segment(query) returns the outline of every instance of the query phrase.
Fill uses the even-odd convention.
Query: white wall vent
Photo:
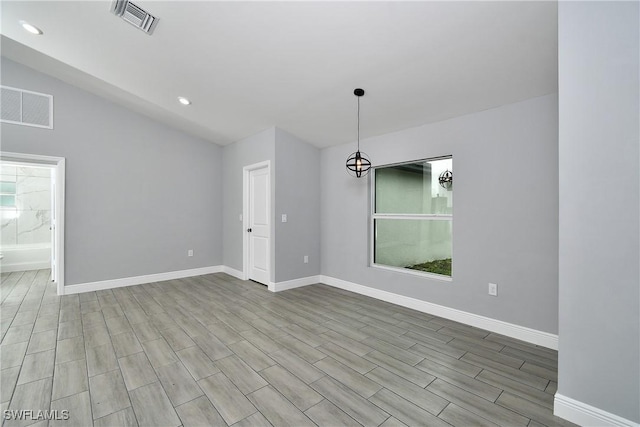
[[[114,0],[111,9],[114,14],[121,17],[125,21],[148,34],[151,34],[155,28],[159,19],[130,1],[126,0]]]
[[[0,121],[4,123],[9,123],[51,129],[53,129],[53,96],[46,94],[24,90],[6,86],[0,86]]]

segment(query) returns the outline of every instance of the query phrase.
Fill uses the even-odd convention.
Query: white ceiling
[[[2,55],[53,75],[218,144],[228,144],[275,125],[321,148],[355,140],[356,104],[353,88],[362,87],[367,92],[361,100],[361,137],[373,136],[557,92],[557,4],[553,2],[344,2],[138,1],[134,2],[161,19],[151,37],[111,14],[109,1],[1,1]],[[40,37],[28,34],[17,21],[25,20],[45,31]],[[194,103],[186,108],[177,102],[177,96],[186,96]]]

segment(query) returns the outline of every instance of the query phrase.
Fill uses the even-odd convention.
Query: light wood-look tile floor
[[[58,297],[47,270],[1,274],[1,410],[47,410],[68,411],[69,419],[50,422],[48,426],[304,426],[308,425],[331,426],[548,426],[569,424],[551,414],[556,384],[558,353],[489,332],[320,284],[271,294],[264,286],[219,274]],[[5,426],[36,424],[32,421],[7,419]]]

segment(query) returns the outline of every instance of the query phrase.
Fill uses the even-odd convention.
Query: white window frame
[[[377,170],[401,165],[441,160],[446,159],[453,159],[453,155],[442,156],[408,161],[371,167],[370,180],[370,205],[369,226],[370,230],[369,235],[369,254],[370,266],[374,268],[402,273],[420,277],[450,282],[453,280],[453,268],[451,276],[444,275],[406,268],[390,266],[382,264],[375,263],[375,244],[376,240],[375,231],[375,219],[382,219],[422,220],[443,220],[453,222],[453,214],[383,214],[375,212],[375,196],[376,184],[375,175]],[[453,246],[452,248],[452,261],[453,259]]]

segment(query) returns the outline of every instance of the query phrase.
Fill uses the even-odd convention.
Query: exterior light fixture
[[[453,176],[452,171],[451,171],[447,169],[446,171],[442,172],[439,176],[439,184],[444,188],[448,190],[451,190],[453,183]]]
[[[27,31],[35,35],[42,35],[43,31],[31,24],[23,20],[22,20],[18,22],[20,23],[20,25]]]
[[[184,97],[181,96],[177,98],[179,102],[183,105],[190,105],[191,103],[192,102],[188,99]]]
[[[357,151],[349,156],[346,162],[346,168],[349,174],[358,178],[365,176],[368,174],[371,167],[371,163],[366,154],[360,152],[359,146],[360,132],[360,98],[364,95],[365,91],[360,88],[354,89],[354,94],[357,98]]]

